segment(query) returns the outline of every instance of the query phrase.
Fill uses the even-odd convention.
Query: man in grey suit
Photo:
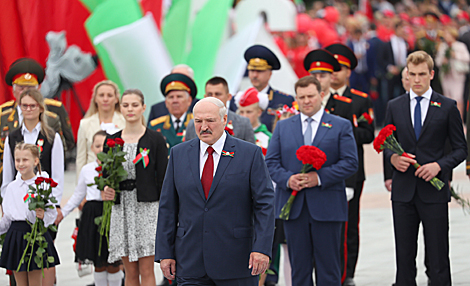
[[[248,142],[255,144],[254,132],[251,125],[249,119],[241,116],[232,111],[228,110],[228,117],[227,121],[226,130],[230,133],[229,129],[233,131],[233,136]],[[214,77],[206,82],[205,91],[204,97],[215,97],[222,101],[226,107],[227,101],[231,100],[232,96],[229,92],[228,85],[225,79],[221,77]],[[192,119],[188,124],[186,129],[185,140],[186,141],[196,138],[197,136],[194,126],[194,122]]]

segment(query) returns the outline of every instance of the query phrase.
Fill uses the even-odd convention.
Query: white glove
[[[354,189],[352,188],[346,187],[345,191],[346,193],[347,201],[350,201],[354,196]]]

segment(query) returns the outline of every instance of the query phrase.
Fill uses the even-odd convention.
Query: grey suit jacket
[[[228,112],[228,117],[227,122],[232,121],[234,136],[235,137],[248,142],[255,144],[254,133],[253,129],[250,122],[248,118],[243,117],[230,110]],[[185,141],[188,141],[192,139],[197,138],[197,136],[194,125],[194,121],[195,120],[191,119],[186,128]]]

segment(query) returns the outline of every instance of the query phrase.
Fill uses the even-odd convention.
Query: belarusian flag
[[[27,193],[24,197],[24,202],[26,203],[31,199],[35,197],[35,195],[31,193]]]

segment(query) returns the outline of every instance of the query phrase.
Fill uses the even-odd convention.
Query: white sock
[[[107,276],[108,285],[111,286],[120,286],[122,282],[123,274],[122,270],[119,271],[115,273],[108,273]]]
[[[95,286],[106,286],[108,285],[107,278],[108,273],[106,271],[100,272],[96,272],[95,270],[94,275],[94,280]]]

